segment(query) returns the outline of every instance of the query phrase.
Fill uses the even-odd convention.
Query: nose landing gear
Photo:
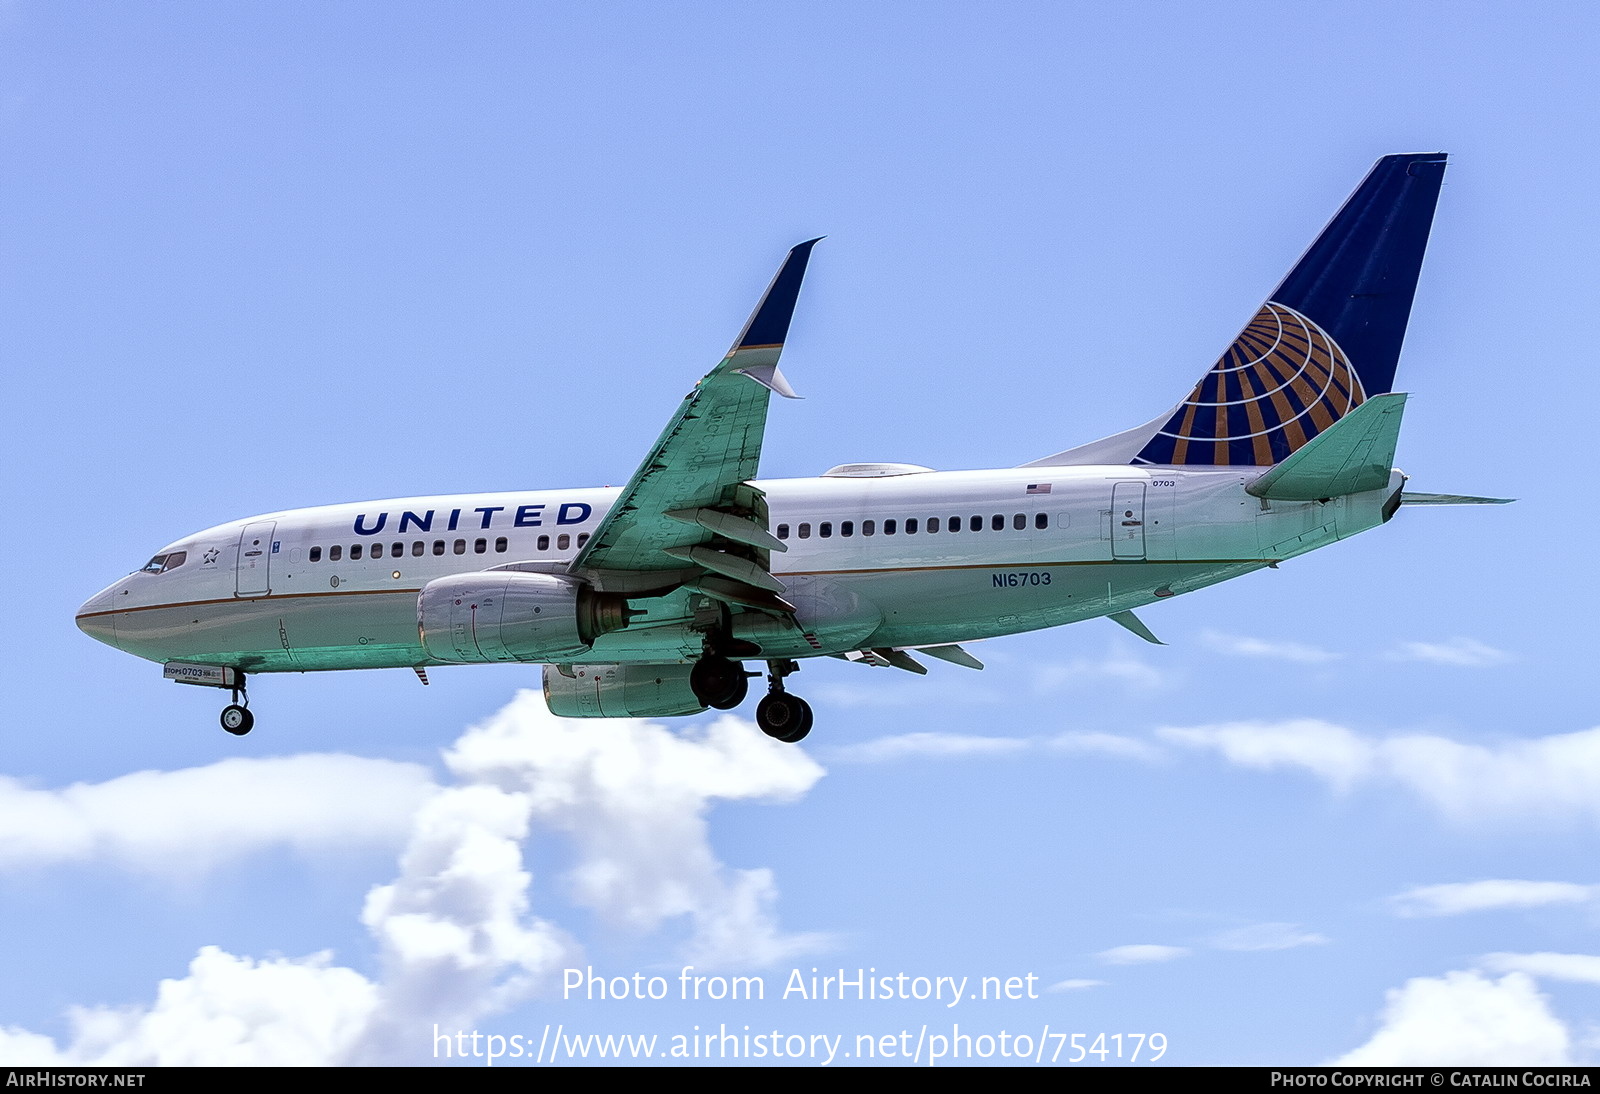
[[[231,689],[233,702],[224,708],[220,716],[221,726],[229,733],[239,737],[249,733],[253,727],[254,718],[248,707],[248,698],[246,692],[244,674],[239,672],[236,686]]]

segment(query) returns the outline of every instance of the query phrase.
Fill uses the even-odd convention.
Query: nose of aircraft
[[[76,615],[76,622],[80,629],[93,638],[119,649],[114,622],[114,613],[111,609],[112,590],[108,589],[95,595],[81,605]]]

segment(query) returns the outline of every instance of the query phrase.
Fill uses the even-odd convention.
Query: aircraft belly
[[[1108,562],[934,570],[909,573],[852,575],[850,586],[883,606],[884,623],[871,637],[869,645],[906,646],[978,640],[1068,624],[1142,606],[1241,575],[1263,565],[1252,561]]]

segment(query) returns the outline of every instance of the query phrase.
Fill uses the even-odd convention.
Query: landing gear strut
[[[231,734],[241,736],[249,733],[253,727],[254,719],[248,708],[248,698],[246,692],[244,673],[239,673],[237,686],[231,688],[233,702],[224,708],[220,717],[221,727]]]
[[[690,685],[697,699],[707,706],[717,709],[726,710],[735,708],[744,702],[748,693],[748,678],[741,663],[721,656],[708,654],[693,666],[690,676]]]
[[[783,678],[799,669],[798,664],[791,660],[769,661],[769,691],[756,708],[756,722],[765,734],[787,743],[798,743],[810,732],[813,722],[813,713],[809,704],[804,700],[787,692],[783,686]]]

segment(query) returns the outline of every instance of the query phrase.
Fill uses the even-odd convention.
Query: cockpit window
[[[150,573],[163,573],[174,569],[184,564],[187,557],[187,552],[180,551],[154,556],[139,572]]]

